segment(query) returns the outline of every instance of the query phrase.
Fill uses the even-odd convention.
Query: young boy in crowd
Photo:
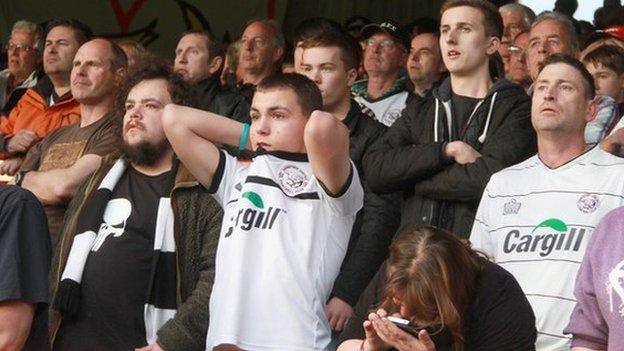
[[[318,111],[324,105],[317,85],[302,75],[286,74],[268,77],[258,85],[252,102],[250,126],[214,114],[176,105],[166,106],[163,122],[166,134],[176,153],[193,174],[224,207],[225,213],[217,254],[215,282],[210,303],[210,321],[206,349],[303,350],[323,350],[329,345],[331,334],[324,308],[345,253],[356,212],[361,208],[363,195],[357,171],[349,159],[348,127],[329,113]],[[217,144],[227,144],[256,150],[251,160],[240,160],[219,149]]]
[[[624,101],[624,49],[613,45],[605,45],[597,48],[586,55],[583,59],[583,63],[587,69],[593,76],[596,87],[596,94],[609,96],[615,100],[620,106]],[[621,108],[619,112],[623,112]]]

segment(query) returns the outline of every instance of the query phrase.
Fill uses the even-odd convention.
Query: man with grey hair
[[[6,46],[7,54],[7,69],[0,72],[0,115],[8,115],[22,95],[26,92],[27,89],[34,86],[43,73],[40,68],[42,60],[43,36],[43,31],[41,27],[34,23],[24,20],[20,20],[15,23],[12,28],[9,40]]]
[[[530,30],[532,24],[536,17],[535,13],[528,7],[524,5],[516,3],[512,3],[501,6],[499,12],[503,20],[504,31],[509,31],[510,39],[513,40],[520,32]]]
[[[499,8],[499,12],[503,20],[504,29],[499,50],[499,53],[502,57],[505,68],[505,73],[508,75],[511,56],[509,49],[512,43],[518,34],[525,31],[529,31],[532,23],[535,19],[535,13],[529,8],[527,6],[516,3],[511,3],[502,6]]]
[[[239,67],[241,79],[239,86],[240,93],[250,102],[256,85],[265,78],[275,73],[279,62],[282,58],[284,51],[285,40],[279,24],[273,20],[253,20],[248,23],[241,37],[241,44],[239,54]]]
[[[572,23],[569,18],[564,15],[550,11],[544,11],[536,18],[531,27],[526,55],[527,67],[532,81],[534,81],[539,73],[540,67],[547,57],[556,53],[566,54],[574,57],[578,57],[579,51],[579,46],[578,37]]]

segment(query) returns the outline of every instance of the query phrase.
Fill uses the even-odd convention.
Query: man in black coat
[[[233,90],[220,86],[219,81],[219,76],[222,69],[224,53],[222,47],[211,33],[202,31],[186,31],[179,40],[175,53],[174,69],[185,81],[191,85],[198,99],[199,108],[238,120],[242,122],[249,122],[249,104],[244,97]]]
[[[362,161],[372,144],[382,136],[387,127],[362,112],[359,105],[351,98],[349,86],[355,80],[361,56],[361,46],[352,38],[342,33],[325,33],[304,41],[301,46],[302,50],[301,62],[297,69],[298,73],[305,75],[317,84],[321,92],[323,100],[323,110],[331,113],[343,122],[349,129],[349,149],[350,157],[357,169],[364,188],[364,208],[359,211],[351,233],[348,250],[339,274],[334,284],[332,296],[324,309],[333,331],[341,331],[349,318],[359,297],[387,255],[387,248],[397,228],[399,211],[397,194],[376,195],[367,188]]]
[[[451,230],[463,239],[469,236],[476,209],[484,188],[493,173],[527,158],[536,151],[535,133],[530,125],[530,100],[521,87],[498,77],[490,68],[490,58],[498,49],[503,28],[501,17],[496,8],[486,1],[476,0],[466,3],[448,0],[442,8],[440,45],[444,62],[450,74],[433,92],[433,97],[407,106],[402,116],[372,149],[364,160],[365,176],[372,190],[378,192],[404,191],[404,199],[401,211],[401,228],[410,225],[432,225]]]

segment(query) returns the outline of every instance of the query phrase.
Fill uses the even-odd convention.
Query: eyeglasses
[[[510,45],[508,49],[509,51],[510,56],[521,57],[519,58],[524,58],[525,50],[525,49],[515,45]]]
[[[6,50],[9,51],[17,50],[18,51],[28,52],[34,50],[35,50],[34,47],[31,46],[26,44],[14,44],[16,43],[9,42],[5,47]]]
[[[374,46],[378,44],[381,48],[383,50],[389,50],[398,45],[397,44],[394,40],[388,39],[386,39],[379,41],[371,38],[365,41],[367,47],[371,47]]]
[[[245,38],[241,40],[241,45],[245,46],[248,42],[251,46],[261,49],[265,47],[269,44],[269,40],[259,37],[256,37],[252,38]]]

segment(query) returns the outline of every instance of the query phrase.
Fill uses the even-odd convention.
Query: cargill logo
[[[504,253],[518,252],[516,253],[537,252],[542,257],[548,256],[554,251],[579,251],[584,237],[587,231],[587,228],[573,227],[568,225],[558,218],[551,218],[543,221],[536,226],[529,234],[521,235],[520,231],[516,229],[509,231],[506,236],[503,247]]]
[[[244,198],[254,206],[251,208],[240,208],[235,218],[233,217],[230,219],[235,222],[228,230],[225,237],[229,237],[233,232],[233,228],[238,227],[246,232],[253,228],[264,229],[272,229],[280,213],[286,212],[282,209],[270,206],[266,209],[262,197],[258,194],[252,191],[246,191],[241,196],[241,202]]]

